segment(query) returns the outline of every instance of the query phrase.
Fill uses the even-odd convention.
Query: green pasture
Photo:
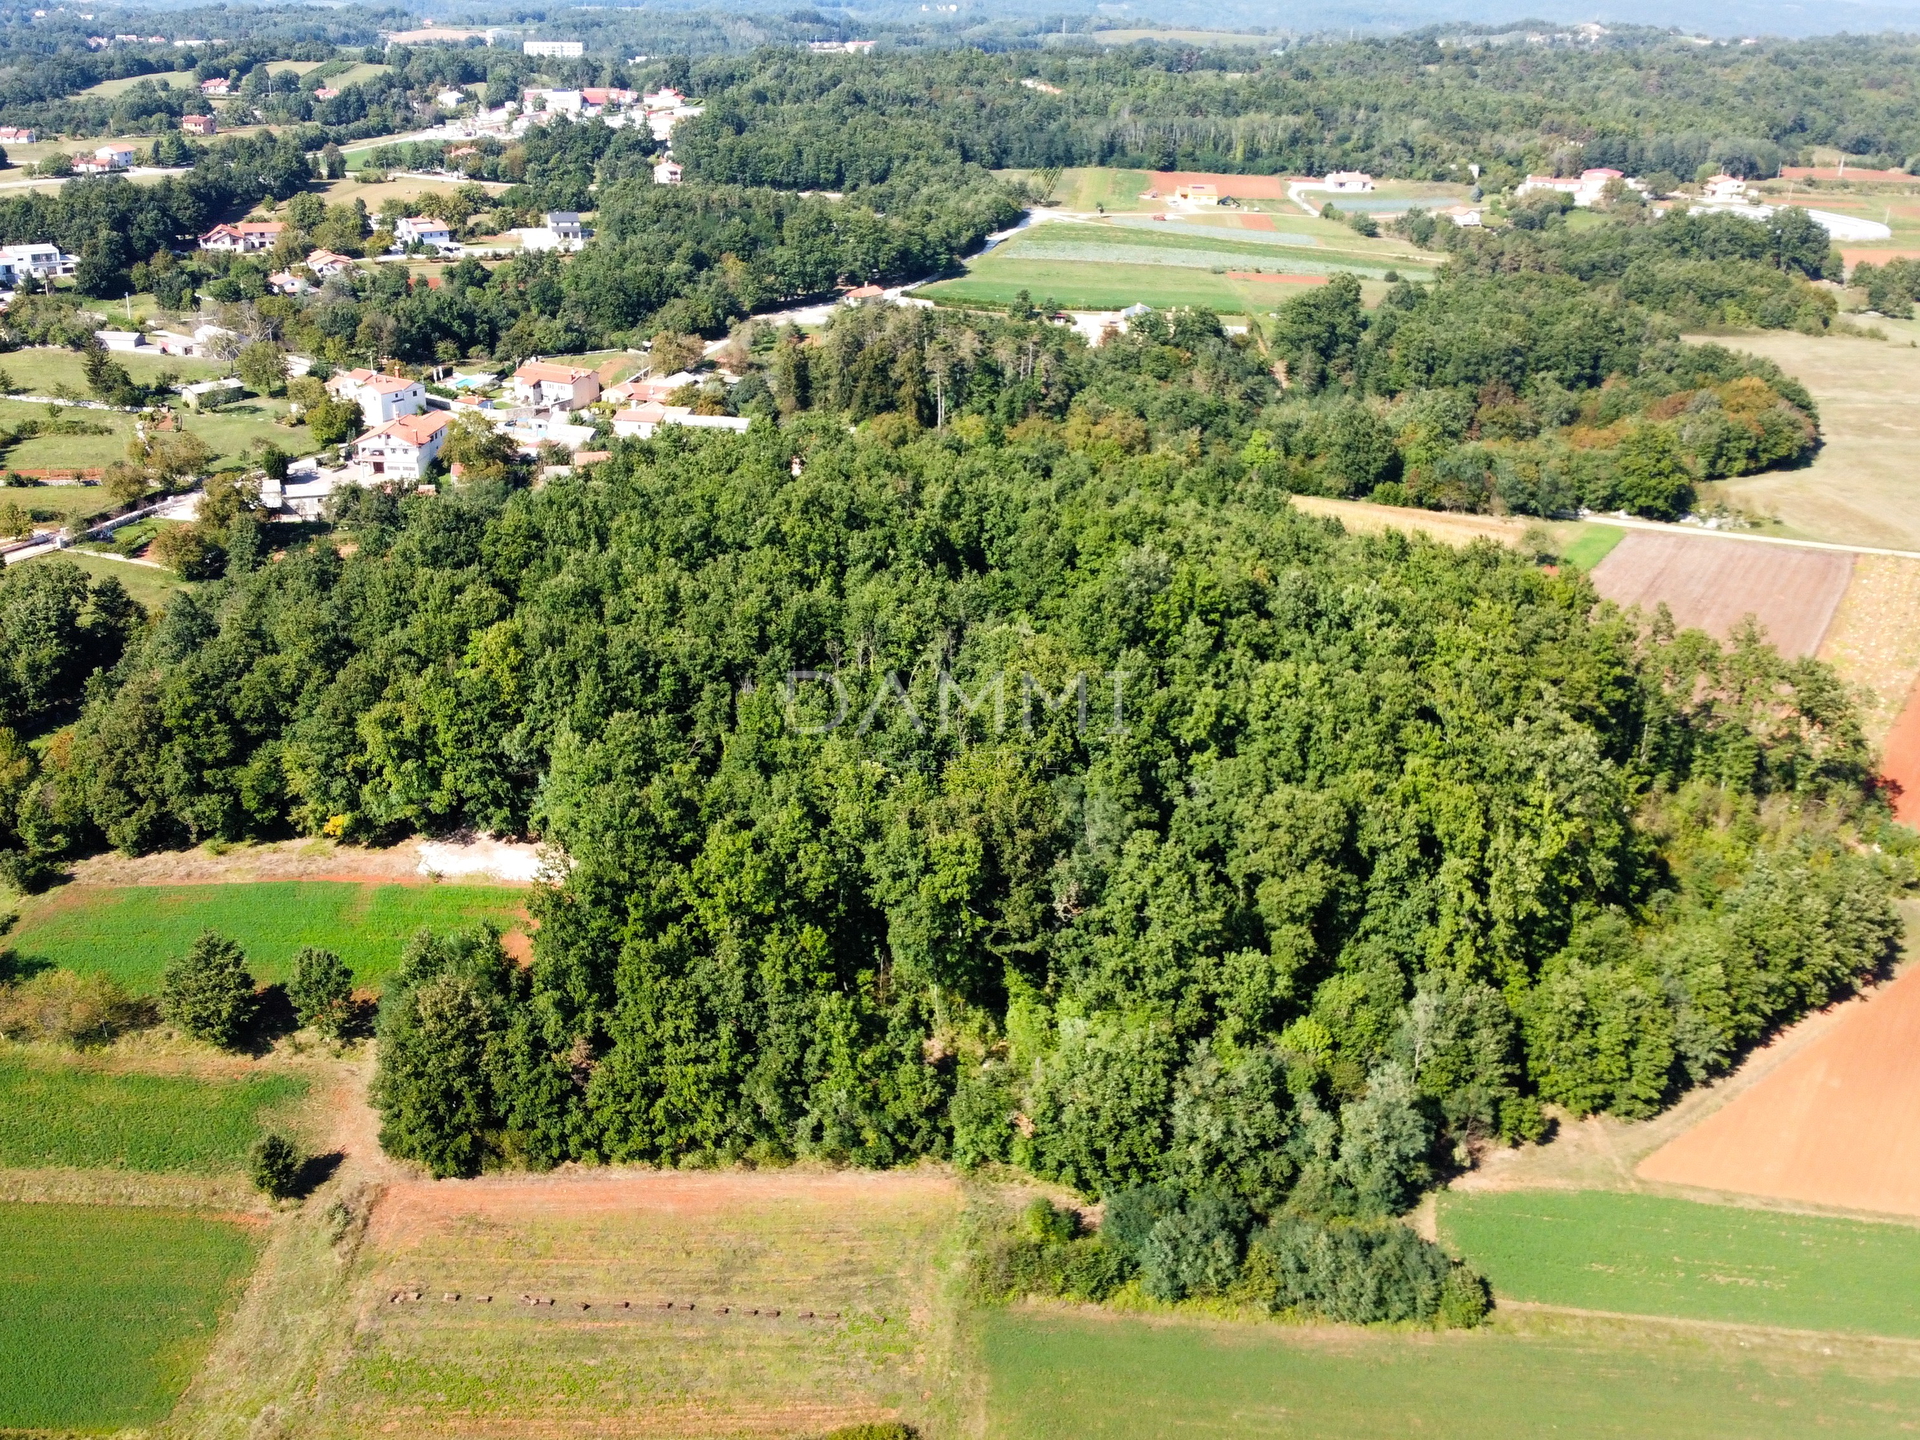
[[[1068,261],[1031,261],[1000,257],[996,252],[971,265],[966,276],[917,288],[915,294],[938,302],[1005,305],[1013,302],[1024,289],[1037,305],[1049,299],[1059,305],[1080,309],[1115,310],[1140,302],[1152,306],[1207,306],[1223,313],[1240,313],[1249,303],[1237,286],[1221,275],[1169,266],[1113,264],[1090,265]],[[1271,308],[1293,291],[1266,299],[1263,308]],[[1282,292],[1287,287],[1272,285],[1267,288]]]
[[[1487,1276],[1500,1298],[1603,1311],[1920,1339],[1920,1227],[1866,1223],[1615,1192],[1538,1191],[1442,1194],[1439,1213],[1440,1240]]]
[[[154,74],[108,79],[77,92],[76,98],[112,99],[121,96],[144,81],[150,81],[158,88],[165,89],[169,88],[185,93],[197,91],[197,83],[190,72],[165,72]],[[85,140],[72,141],[75,148],[88,147]]]
[[[91,517],[112,508],[112,502],[103,486],[78,484],[44,484],[0,487],[0,503],[11,502],[17,505],[37,523],[69,523]],[[18,461],[9,456],[7,463],[17,465]]]
[[[1557,1436],[1594,1440],[1804,1440],[1804,1436],[1877,1438],[1920,1428],[1920,1371],[1912,1365],[1849,1365],[1792,1347],[1748,1346],[1719,1334],[1653,1333],[1617,1324],[1542,1321],[1478,1331],[1432,1334],[1136,1319],[1014,1309],[984,1316],[982,1342],[988,1377],[987,1432],[1001,1440],[1156,1440],[1169,1435],[1218,1440],[1478,1440]]]
[[[139,564],[74,548],[22,562],[29,565],[47,564],[62,561],[71,562],[86,572],[91,581],[111,576],[119,581],[133,599],[150,610],[165,608],[179,592],[194,588],[182,581],[172,571],[152,565]]]
[[[152,1425],[167,1417],[209,1348],[222,1312],[236,1301],[253,1263],[256,1242],[241,1225],[160,1209],[64,1204],[0,1204],[0,1430],[103,1432]]]
[[[85,1057],[53,1057],[0,1045],[0,1168],[103,1168],[151,1173],[229,1174],[244,1170],[248,1151],[261,1134],[265,1117],[304,1096],[307,1081],[287,1074],[228,1079],[124,1072],[105,1068]]]
[[[4,466],[17,470],[94,469],[125,458],[134,429],[134,416],[119,412],[63,407],[58,418],[106,428],[104,434],[55,434],[32,437],[5,451]],[[306,427],[275,423],[286,413],[283,400],[248,398],[214,412],[182,414],[178,423],[202,438],[220,459],[235,460],[245,451],[269,441],[290,455],[306,454],[316,448]],[[0,399],[0,425],[14,425],[25,419],[49,420],[49,406]]]
[[[230,884],[121,887],[71,885],[25,902],[17,929],[7,939],[22,964],[45,963],[82,973],[104,972],[137,994],[155,992],[168,960],[183,953],[201,931],[210,929],[241,943],[256,981],[272,982],[290,979],[292,958],[304,945],[322,946],[340,954],[360,984],[376,984],[395,967],[405,942],[422,927],[442,931],[493,921],[505,929],[515,924],[526,893],[505,887],[284,881]]]
[[[1559,555],[1562,562],[1583,570],[1591,570],[1613,550],[1627,532],[1619,527],[1584,522],[1577,528],[1571,541]]]

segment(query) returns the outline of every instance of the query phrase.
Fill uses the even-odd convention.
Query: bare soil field
[[[1349,530],[1361,533],[1380,533],[1391,530],[1425,534],[1442,542],[1463,545],[1484,537],[1501,543],[1518,544],[1527,529],[1527,522],[1515,518],[1424,510],[1295,494],[1290,504],[1306,513],[1340,520]]]
[[[1920,970],[1911,969],[1862,1004],[1848,1007],[1846,1017],[1739,1096],[1641,1162],[1636,1173],[1651,1180],[1885,1214],[1920,1215],[1920,1061]]]
[[[1920,433],[1920,414],[1912,400],[1920,391],[1920,349],[1892,342],[1839,336],[1813,337],[1787,332],[1716,337],[1714,342],[1771,359],[1807,387],[1820,409],[1824,444],[1812,464],[1802,469],[1772,472],[1719,483],[1718,489],[1744,509],[1777,517],[1788,531],[1803,538],[1920,551],[1920,486],[1914,483],[1912,460]]]
[[[1237,175],[1196,172],[1163,171],[1150,173],[1153,191],[1162,196],[1171,196],[1178,186],[1197,184],[1216,186],[1221,196],[1231,196],[1238,199],[1286,199],[1289,178],[1299,177]]]
[[[1850,582],[1854,557],[1844,553],[1632,530],[1591,573],[1600,594],[1624,606],[1638,605],[1649,611],[1665,602],[1678,625],[1725,638],[1751,613],[1783,654],[1798,658],[1817,652]]]
[[[241,845],[218,851],[204,847],[131,857],[112,852],[86,858],[72,867],[71,883],[86,886],[162,886],[298,880],[400,884],[431,884],[430,868],[442,875],[455,875],[465,884],[525,883],[501,878],[482,866],[496,850],[504,850],[509,858],[530,847],[500,847],[499,842],[481,841],[463,848],[474,851],[474,867],[452,857],[463,847],[415,839],[382,849],[343,845],[321,838]]]

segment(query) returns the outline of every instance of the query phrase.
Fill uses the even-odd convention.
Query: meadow
[[[1584,522],[1571,532],[1571,538],[1562,548],[1559,555],[1561,562],[1583,570],[1591,570],[1615,548],[1627,532],[1620,527]]]
[[[157,1423],[171,1411],[211,1344],[221,1313],[233,1304],[253,1263],[256,1244],[246,1228],[236,1224],[161,1209],[65,1204],[0,1204],[0,1387],[0,1429],[108,1431]]]
[[[344,958],[359,985],[375,985],[395,967],[406,940],[423,927],[444,931],[492,920],[506,930],[520,923],[523,891],[491,886],[370,884],[323,881],[281,881],[256,883],[170,886],[68,886],[22,903],[20,921],[7,939],[23,964],[43,963],[84,973],[103,972],[138,994],[157,991],[165,965],[207,928],[240,942],[257,981],[272,982],[290,979],[293,955],[307,944],[333,949]]]
[[[1500,1297],[1590,1310],[1920,1339],[1920,1313],[1912,1299],[1920,1290],[1920,1227],[1859,1222],[1608,1191],[1525,1190],[1500,1193],[1442,1193],[1438,1228],[1442,1243],[1487,1275]]]
[[[94,580],[110,576],[118,581],[136,601],[151,610],[165,608],[180,591],[195,588],[190,584],[181,581],[173,571],[153,565],[130,562],[74,548],[20,563],[43,564],[61,560],[75,564]]]
[[[1139,1318],[1014,1308],[984,1316],[982,1342],[988,1382],[988,1431],[1001,1440],[1144,1440],[1164,1436],[1345,1440],[1394,1440],[1411,1435],[1452,1440],[1560,1435],[1628,1440],[1797,1440],[1803,1436],[1864,1437],[1903,1432],[1920,1423],[1920,1368],[1909,1355],[1842,1357],[1717,1335],[1561,1317],[1527,1317],[1478,1331],[1433,1334]]]
[[[305,1079],[284,1074],[214,1077],[130,1072],[87,1057],[57,1056],[0,1045],[0,1168],[103,1168],[161,1174],[222,1174],[244,1170],[248,1151],[264,1128],[307,1092]]]
[[[943,1299],[961,1193],[948,1175],[602,1171],[540,1178],[498,1176],[457,1186],[397,1182],[384,1196],[368,1231],[369,1268],[351,1305],[364,1318],[345,1355],[321,1362],[325,1377],[304,1433],[363,1437],[402,1422],[412,1429],[492,1434],[821,1434],[838,1426],[902,1414],[942,1435],[941,1407],[964,1403],[971,1386],[951,1384],[955,1316]],[[384,1303],[417,1290],[431,1303]],[[523,1305],[525,1293],[553,1303]]]

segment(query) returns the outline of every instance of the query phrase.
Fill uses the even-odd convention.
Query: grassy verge
[[[1500,1297],[1616,1312],[1920,1339],[1920,1315],[1911,1298],[1920,1291],[1920,1228],[1795,1215],[1624,1193],[1537,1190],[1492,1194],[1444,1194],[1439,1209],[1441,1241],[1488,1276]]]
[[[93,581],[110,576],[118,581],[136,601],[151,610],[166,608],[177,594],[192,587],[179,579],[172,571],[110,558],[78,549],[71,549],[20,563],[27,564],[45,564],[65,561],[78,565]]]
[[[1851,1364],[1789,1348],[1746,1345],[1726,1336],[1642,1331],[1625,1324],[1542,1318],[1489,1331],[1425,1334],[1168,1322],[1015,1310],[985,1316],[983,1344],[989,1377],[989,1433],[1004,1440],[1129,1440],[1133,1437],[1311,1437],[1315,1440],[1386,1440],[1415,1435],[1433,1440],[1556,1435],[1644,1440],[1796,1440],[1803,1436],[1866,1437],[1900,1433],[1920,1422],[1920,1374],[1908,1357],[1893,1373],[1875,1357]]]
[[[261,1133],[263,1117],[296,1101],[308,1088],[304,1078],[283,1074],[211,1079],[110,1070],[84,1058],[46,1055],[0,1046],[0,1168],[108,1168],[143,1172],[215,1174],[243,1170],[247,1152]]]
[[[490,920],[507,929],[517,923],[526,896],[520,891],[499,887],[442,885],[385,885],[316,881],[286,881],[238,884],[169,886],[70,886],[25,902],[11,944],[23,964],[41,962],[84,973],[104,972],[135,992],[155,992],[166,964],[208,928],[240,942],[256,980],[269,982],[289,979],[293,955],[305,945],[321,946],[339,952],[361,984],[375,984],[393,969],[406,940],[419,929],[451,930]]]
[[[0,1429],[66,1429],[94,1431],[153,1424],[169,1414],[210,1345],[221,1313],[235,1299],[255,1256],[254,1241],[244,1227],[185,1214],[92,1205],[0,1205],[0,1421]]]
[[[1627,532],[1621,527],[1587,523],[1581,525],[1562,552],[1560,558],[1562,562],[1583,570],[1591,570],[1614,549]]]

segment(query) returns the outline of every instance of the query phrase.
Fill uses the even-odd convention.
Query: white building
[[[308,254],[304,263],[317,277],[324,278],[351,270],[355,264],[354,258],[324,249],[316,249]]]
[[[750,421],[742,417],[696,415],[690,407],[663,405],[655,400],[616,413],[613,422],[614,434],[621,438],[652,438],[662,426],[677,425],[689,428],[718,429],[744,433],[749,429]]]
[[[464,93],[460,90],[450,88],[441,91],[435,97],[435,103],[443,109],[452,109],[461,106],[465,101]]]
[[[673,185],[682,183],[683,170],[680,164],[671,160],[663,160],[653,167],[653,183]]]
[[[1616,180],[1623,181],[1628,188],[1644,193],[1646,189],[1645,183],[1637,178],[1628,179],[1620,170],[1605,167],[1595,167],[1584,170],[1579,177],[1529,176],[1514,192],[1518,199],[1539,193],[1557,193],[1569,195],[1577,208],[1591,208],[1603,199],[1607,185]]]
[[[1375,188],[1375,182],[1368,173],[1353,171],[1336,171],[1328,174],[1320,188],[1337,193],[1361,193],[1372,192]]]
[[[40,243],[0,246],[0,283],[10,287],[26,277],[42,280],[73,274],[78,262],[77,257],[65,254],[56,245]]]
[[[1748,199],[1748,187],[1744,180],[1724,174],[1719,174],[1710,178],[1703,187],[1703,201],[1708,204],[1746,204]]]
[[[374,479],[420,480],[439,453],[451,424],[449,417],[443,412],[404,415],[378,427],[355,441],[355,456],[365,472]]]
[[[95,148],[94,155],[97,159],[106,161],[112,169],[126,169],[132,167],[135,157],[135,146],[122,142],[112,142]]]
[[[395,222],[394,231],[396,245],[403,248],[416,243],[430,246],[437,249],[445,249],[454,243],[448,222],[431,217],[406,217]]]
[[[285,222],[242,222],[234,225],[223,224],[215,227],[200,238],[199,247],[206,250],[245,253],[262,251],[272,248],[286,228]]]
[[[523,43],[523,53],[528,56],[559,58],[581,58],[584,53],[584,43],[580,41],[528,40]]]
[[[542,362],[529,362],[518,367],[513,376],[513,393],[516,403],[526,405],[560,406],[570,411],[584,408],[598,399],[600,392],[598,376],[593,370]]]
[[[378,425],[419,412],[425,405],[426,391],[420,382],[400,376],[384,375],[362,368],[334,374],[326,383],[326,388],[335,398],[359,405],[367,425]]]

